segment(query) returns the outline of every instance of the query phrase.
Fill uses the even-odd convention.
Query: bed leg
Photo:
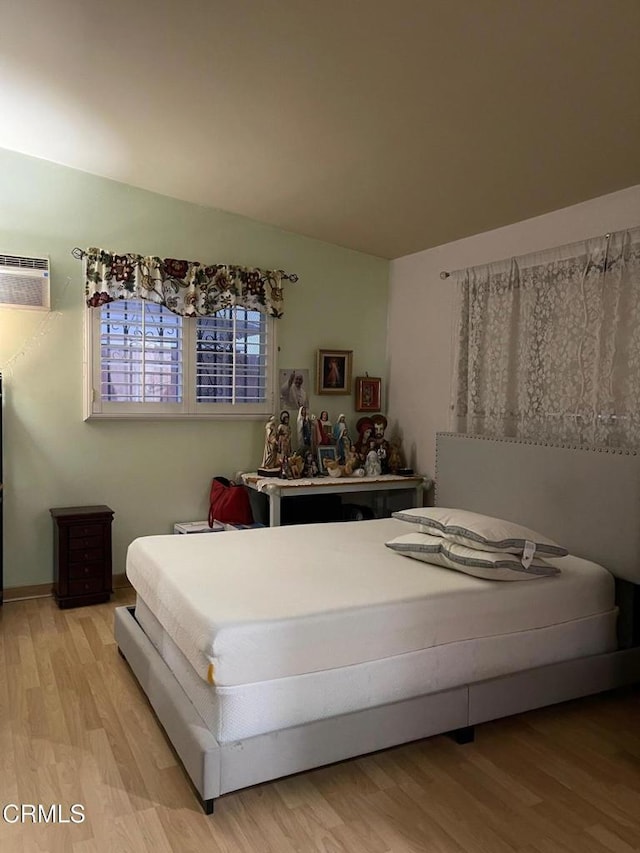
[[[474,742],[475,736],[475,731],[473,726],[466,726],[447,733],[457,744],[462,745]]]
[[[215,798],[211,798],[204,801],[198,794],[198,798],[203,809],[206,815],[213,815],[214,811]]]

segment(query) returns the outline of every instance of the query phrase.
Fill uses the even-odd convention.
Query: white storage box
[[[190,522],[182,522],[174,524],[174,534],[182,534],[205,533],[224,531],[225,525],[219,522],[215,521],[213,527],[210,527],[208,521],[192,521]]]

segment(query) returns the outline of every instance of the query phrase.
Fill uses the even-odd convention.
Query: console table
[[[353,493],[410,490],[414,491],[414,506],[422,506],[423,488],[431,482],[419,475],[408,476],[388,475],[381,475],[377,477],[347,477],[333,478],[329,476],[324,477],[296,479],[289,480],[285,479],[259,477],[257,473],[243,473],[240,478],[247,487],[266,494],[269,499],[269,527],[280,526],[281,510],[281,498],[286,497],[335,493],[339,495]]]

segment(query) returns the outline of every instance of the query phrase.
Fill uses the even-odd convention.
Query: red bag
[[[234,483],[223,477],[215,477],[212,481],[210,495],[209,526],[213,527],[214,519],[223,523],[248,525],[253,523],[253,518],[248,493],[245,487]]]

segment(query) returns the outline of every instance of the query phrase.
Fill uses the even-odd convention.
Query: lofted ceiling
[[[386,258],[398,257],[640,183],[640,2],[633,0],[485,0],[224,0],[3,0],[0,39],[0,146],[175,197],[244,215],[290,231]]]

